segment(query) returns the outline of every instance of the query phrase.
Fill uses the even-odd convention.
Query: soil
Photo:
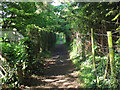
[[[80,88],[80,82],[78,80],[78,73],[75,68],[73,64],[71,62],[69,58],[69,54],[67,48],[66,50],[65,45],[61,44],[59,45],[57,45],[54,49],[52,53],[52,57],[51,58],[47,58],[46,61],[45,73],[44,76],[36,76],[32,75],[28,82],[31,84],[25,87],[26,88],[31,88],[29,89],[40,88]]]

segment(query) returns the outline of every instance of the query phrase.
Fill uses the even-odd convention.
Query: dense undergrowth
[[[2,47],[2,55],[5,59],[2,61],[2,65],[1,65],[4,69],[5,76],[2,79],[2,85],[3,85],[8,88],[16,87],[20,87],[21,84],[26,85],[26,78],[30,77],[32,75],[43,75],[44,71],[44,65],[45,61],[44,58],[49,57],[50,57],[50,50],[54,47],[55,41],[56,36],[55,33],[50,32],[46,31],[38,31],[37,37],[36,34],[32,34],[32,38],[30,35],[31,31],[25,38],[18,41],[9,41],[6,34],[1,40],[0,47]],[[36,28],[32,25],[26,30],[34,29]],[[43,41],[44,39],[44,43]]]
[[[81,87],[83,88],[87,87],[85,88],[112,88],[116,87],[114,88],[120,87],[119,85],[120,83],[120,76],[119,78],[120,70],[120,63],[119,61],[120,57],[119,53],[115,52],[115,59],[116,75],[117,80],[116,82],[118,83],[114,83],[113,79],[110,74],[110,62],[107,62],[108,58],[108,56],[106,55],[101,55],[101,56],[96,54],[95,59],[96,66],[96,70],[93,69],[93,57],[91,53],[86,52],[87,54],[85,55],[86,59],[83,59],[81,55],[82,53],[82,51],[78,50],[79,47],[79,49],[81,48],[81,44],[78,45],[80,46],[77,46],[78,42],[76,45],[76,41],[78,40],[74,41],[71,45],[71,47],[70,58],[73,63],[77,69],[79,73],[78,76],[79,76],[79,80],[81,83]],[[109,63],[108,69],[107,71],[107,75],[105,79],[105,77],[106,67],[107,63]],[[96,47],[96,51],[98,54],[98,51]]]

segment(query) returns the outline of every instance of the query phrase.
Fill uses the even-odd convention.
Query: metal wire
[[[118,30],[112,33],[113,34],[120,32],[120,30]]]
[[[102,36],[107,36],[107,34],[103,34],[97,33],[94,32],[95,35]],[[92,34],[90,33],[86,34],[78,34],[81,35],[86,36],[90,36]],[[118,30],[112,33],[113,34],[120,32],[120,30]],[[116,36],[116,37],[120,37],[120,36]],[[114,30],[115,30],[115,29],[114,28]],[[112,36],[113,36],[113,35],[112,34]]]
[[[108,36],[106,34],[102,34],[94,33],[95,35],[102,36]]]

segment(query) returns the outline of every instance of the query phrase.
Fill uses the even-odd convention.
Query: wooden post
[[[115,73],[114,72],[114,55],[113,46],[112,39],[112,35],[111,31],[108,31],[107,33],[108,37],[108,41],[109,49],[110,61],[111,74],[113,77]]]
[[[95,56],[94,43],[94,37],[93,32],[93,28],[91,28],[91,37],[92,49],[93,61],[93,68],[95,71]]]
[[[114,88],[118,87],[117,86],[117,82],[116,75],[115,66],[114,55],[113,46],[112,39],[112,35],[111,31],[108,31],[107,34],[108,38],[109,52],[110,63],[110,67],[111,71],[112,81],[114,84]]]

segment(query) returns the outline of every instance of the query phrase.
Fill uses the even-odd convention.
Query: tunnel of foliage
[[[79,74],[79,79],[81,82],[81,87],[86,88],[84,87],[101,88],[111,88],[111,87],[115,88],[120,87],[120,76],[119,78],[120,70],[120,53],[118,49],[120,49],[120,9],[119,2],[68,2],[64,2],[58,6],[54,6],[50,3],[34,2],[2,2],[2,28],[7,29],[14,29],[23,35],[25,38],[15,42],[11,41],[7,42],[7,35],[2,38],[0,44],[2,48],[2,57],[6,59],[2,61],[3,63],[1,66],[6,76],[2,78],[2,84],[8,87],[18,87],[22,84],[25,84],[25,77],[28,77],[28,75],[37,73],[33,68],[37,66],[38,71],[41,71],[41,75],[44,71],[44,58],[49,56],[51,50],[54,46],[56,44],[56,40],[57,32],[63,32],[66,38],[66,45],[69,46],[70,52],[70,58],[78,70]],[[110,61],[108,55],[109,47],[108,49],[107,35],[107,31],[112,31],[113,38],[114,60],[114,78],[111,73]],[[91,39],[91,27],[94,31],[95,64],[96,70],[93,69],[93,61]]]

